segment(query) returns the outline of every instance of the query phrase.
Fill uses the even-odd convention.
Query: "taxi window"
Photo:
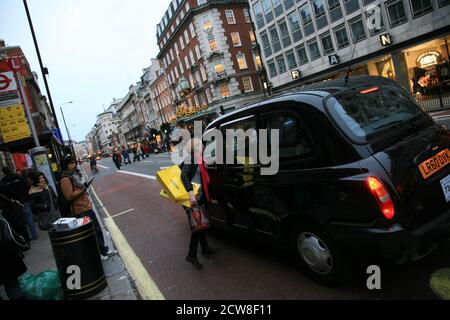
[[[407,94],[399,87],[392,85],[380,85],[380,86],[352,88],[338,93],[330,97],[326,102],[326,106],[327,110],[335,121],[352,141],[362,144],[373,141],[394,131],[408,128],[408,124],[415,127],[414,122],[426,118],[425,114],[418,104]]]
[[[270,137],[270,130],[275,129],[279,129],[279,155],[280,159],[309,158],[313,156],[313,148],[298,118],[295,114],[287,112],[278,112],[264,115],[262,119],[265,126],[269,131],[267,136]]]

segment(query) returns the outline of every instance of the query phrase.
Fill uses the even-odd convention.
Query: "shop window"
[[[346,47],[350,44],[349,41],[345,24],[343,24],[333,29],[335,36],[336,41],[338,49],[341,49]]]
[[[325,55],[330,54],[334,52],[334,48],[330,34],[327,32],[326,34],[322,34],[320,37],[324,54]]]
[[[243,78],[242,79],[243,86],[244,88],[244,92],[250,92],[254,91],[254,90],[251,77],[245,77]]]
[[[366,35],[363,22],[361,16],[359,16],[354,19],[352,19],[349,23],[352,34],[353,41],[356,43],[366,38]]]
[[[297,46],[296,50],[299,60],[300,65],[303,65],[309,62],[305,47],[303,46],[305,45],[302,45],[298,47]]]
[[[327,26],[328,24],[327,18],[325,12],[325,5],[324,0],[312,0],[312,6],[313,8],[316,21],[317,29],[319,30]]]
[[[283,48],[285,48],[292,44],[288,28],[286,23],[283,19],[282,21],[278,22],[278,26],[280,31],[282,42]]]
[[[277,70],[275,64],[273,60],[269,60],[271,61],[268,61],[268,64],[270,76],[272,78],[276,76],[277,76]]]
[[[275,26],[273,26],[269,31],[271,37],[272,43],[272,45],[274,53],[276,53],[281,50],[281,46],[279,36],[277,30]]]
[[[433,10],[431,2],[431,0],[410,0],[411,8],[413,16],[413,18],[416,18],[432,11]]]
[[[394,70],[392,65],[392,61],[390,58],[376,63],[378,74],[383,77],[387,78],[394,79]]]
[[[272,6],[271,8],[270,0],[261,0],[261,2],[263,10],[265,17],[265,19],[266,23],[270,23],[273,19]]]
[[[261,4],[258,2],[253,5],[253,10],[256,20],[256,24],[259,30],[260,29],[265,25],[263,12],[262,9]]]
[[[392,0],[386,2],[386,6],[389,19],[391,27],[395,27],[408,21],[407,20],[403,2],[402,0]]]
[[[267,58],[272,55],[272,51],[269,39],[267,33],[266,34],[265,32],[261,34],[261,37],[263,45],[263,49],[265,57]]]
[[[300,41],[302,38],[302,30],[301,32],[299,17],[296,11],[295,11],[288,15],[288,19],[290,27],[291,33],[292,34],[294,43]]]
[[[339,0],[328,0],[329,13],[330,15],[331,22],[334,22],[342,18],[343,16],[342,11]]]
[[[297,64],[294,53],[291,49],[290,51],[286,52],[287,65],[289,70],[291,70],[297,68]]]
[[[317,40],[313,40],[313,41],[308,42],[308,49],[310,54],[311,60],[314,60],[320,58],[321,56],[320,50],[316,41]]]
[[[380,14],[381,12],[381,6],[378,6],[379,10],[380,10],[379,13],[376,13],[375,10],[371,11],[366,11],[365,13],[367,22],[367,26],[369,31],[370,36],[372,37],[380,33],[385,31],[385,26],[382,15]],[[379,14],[380,23],[379,27],[381,28],[377,28],[378,26],[374,24],[369,23],[370,20],[369,20],[374,14]]]
[[[285,62],[284,57],[285,56],[281,55],[276,58],[279,74],[282,74],[286,72],[286,66]]]
[[[314,33],[315,31],[312,21],[311,12],[309,7],[307,6],[305,6],[300,9],[301,18],[305,34],[305,36],[308,36]]]
[[[356,11],[360,8],[358,0],[344,0],[345,4],[345,7],[347,15],[348,15]]]
[[[274,12],[276,17],[280,16],[283,12],[282,0],[272,0],[273,8],[274,8]]]

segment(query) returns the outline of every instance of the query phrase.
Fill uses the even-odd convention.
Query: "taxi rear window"
[[[401,88],[393,85],[378,85],[376,86],[367,86],[347,89],[339,92],[327,99],[326,104],[326,108],[336,122],[350,139],[357,143],[362,144],[368,143],[388,134],[394,130],[400,130],[407,127],[420,119],[425,119],[426,117],[424,112],[416,102]]]

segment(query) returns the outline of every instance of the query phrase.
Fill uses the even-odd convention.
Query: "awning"
[[[197,113],[190,117],[183,119],[184,124],[185,123],[204,118],[210,115],[216,114],[217,116],[217,110],[215,109],[211,109],[209,110],[205,110]]]
[[[0,144],[0,151],[14,153],[18,152],[22,153],[26,153],[32,148],[36,147],[33,137],[29,137],[27,138]],[[54,137],[52,132],[48,131],[39,134],[39,141],[42,147],[43,146],[49,145],[52,141],[55,145],[59,145],[58,140]]]

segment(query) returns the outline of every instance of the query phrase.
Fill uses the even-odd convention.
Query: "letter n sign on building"
[[[381,34],[380,37],[381,45],[384,46],[388,46],[392,44],[392,39],[390,34],[388,33],[384,34]]]
[[[330,65],[335,65],[339,64],[339,59],[338,55],[334,54],[329,56],[328,55]]]

